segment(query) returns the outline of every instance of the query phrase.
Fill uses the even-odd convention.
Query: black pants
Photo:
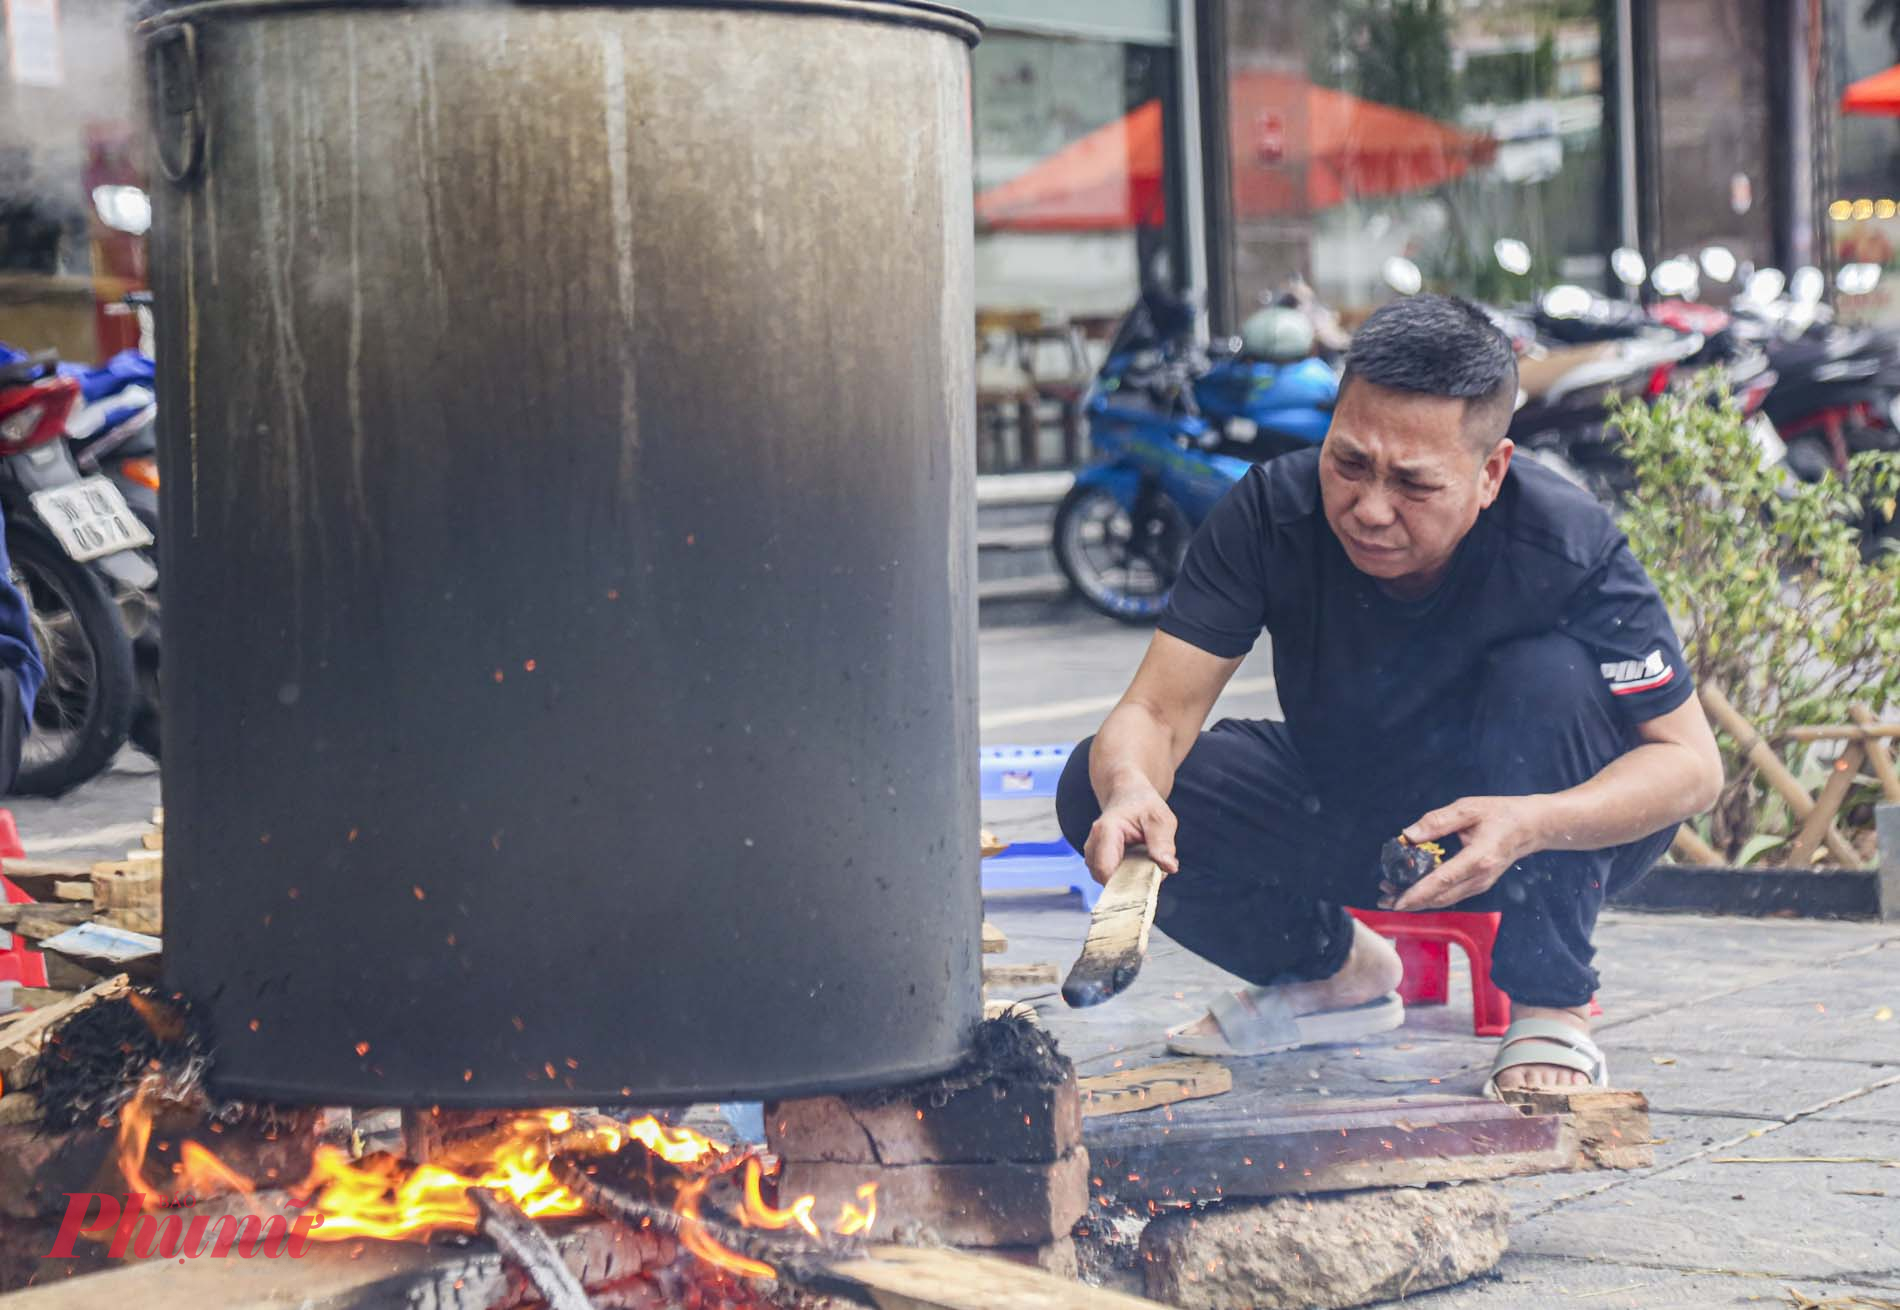
[[[1468,795],[1521,795],[1559,791],[1586,781],[1638,742],[1618,714],[1592,654],[1569,636],[1554,633],[1498,647],[1486,665],[1462,757],[1412,761],[1417,786],[1322,803],[1283,722],[1223,719],[1204,732],[1178,768],[1168,802],[1176,817],[1179,872],[1163,881],[1155,923],[1175,941],[1255,985],[1328,977],[1343,967],[1354,933],[1344,906],[1377,906],[1379,845],[1432,809]],[[1673,826],[1634,843],[1593,852],[1544,851],[1523,859],[1490,890],[1456,908],[1502,912],[1492,969],[1494,981],[1521,1005],[1576,1006],[1588,1001],[1598,987],[1591,936],[1606,893],[1636,882],[1668,848]],[[1092,737],[1073,751],[1060,785],[1056,808],[1064,836],[1079,849],[1101,811],[1087,774]]]

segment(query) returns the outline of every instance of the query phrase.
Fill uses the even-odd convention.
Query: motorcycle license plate
[[[126,549],[152,545],[153,536],[133,514],[118,487],[101,475],[67,485],[38,492],[31,496],[32,507],[74,561],[84,562]]]

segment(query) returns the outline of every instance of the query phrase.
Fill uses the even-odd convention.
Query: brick
[[[878,1228],[885,1232],[910,1223],[930,1230],[947,1243],[960,1246],[991,1247],[1045,1245],[1067,1236],[1089,1207],[1088,1154],[1079,1146],[1057,1161],[1046,1163],[867,1165],[852,1163],[785,1162],[778,1187],[782,1202],[808,1193],[817,1196],[816,1214],[827,1217],[837,1214],[843,1201],[855,1201],[857,1188],[864,1182],[877,1183]]]
[[[1072,1077],[1057,1085],[985,1083],[950,1095],[940,1105],[923,1095],[872,1106],[850,1098],[824,1097],[774,1103],[765,1107],[769,1149],[785,1160],[881,1165],[1013,1162],[1048,1163],[1064,1158],[1082,1143],[1079,1094]]]

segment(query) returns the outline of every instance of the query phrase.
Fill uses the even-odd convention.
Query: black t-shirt
[[[1295,743],[1321,796],[1383,784],[1420,768],[1454,766],[1469,734],[1476,684],[1488,650],[1503,642],[1554,631],[1568,632],[1594,654],[1613,703],[1631,727],[1681,706],[1694,691],[1679,642],[1656,589],[1607,513],[1582,491],[1528,459],[1514,460],[1497,497],[1460,544],[1445,579],[1429,596],[1408,603],[1389,596],[1351,563],[1324,516],[1315,449],[1257,465],[1219,502],[1195,535],[1159,627],[1219,657],[1243,656],[1263,629],[1270,633],[1277,693]]]

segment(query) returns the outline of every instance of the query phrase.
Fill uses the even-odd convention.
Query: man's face
[[[1327,520],[1355,568],[1379,580],[1388,592],[1402,597],[1426,594],[1441,580],[1457,546],[1497,494],[1514,448],[1509,440],[1498,441],[1486,454],[1466,427],[1464,401],[1387,388],[1354,378],[1342,394],[1322,450],[1319,477]]]

